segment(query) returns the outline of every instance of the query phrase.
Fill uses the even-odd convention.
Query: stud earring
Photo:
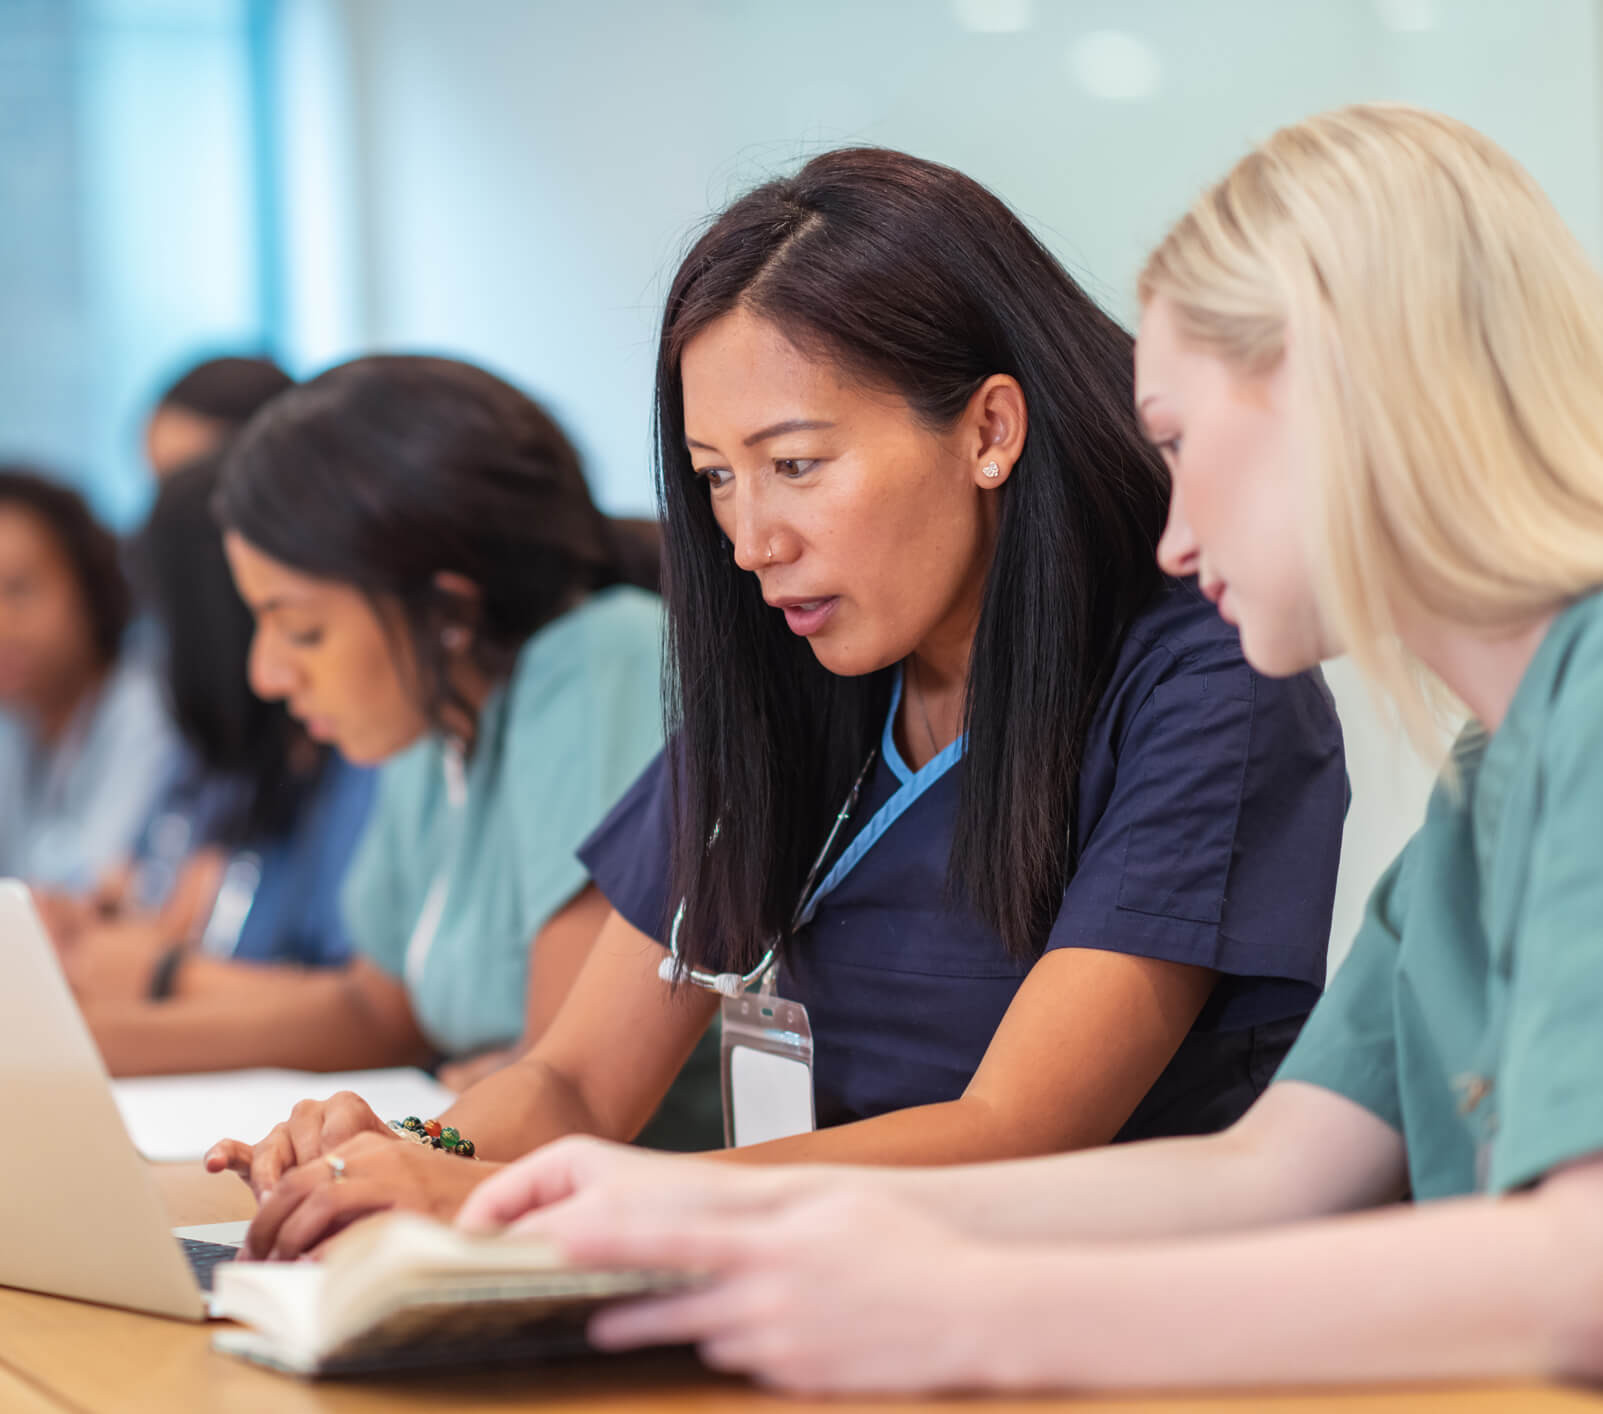
[[[1001,475],[1001,470],[997,461],[993,460],[982,466],[982,474],[988,479],[993,480],[997,478]]]
[[[441,644],[447,651],[459,652],[465,649],[468,645],[470,635],[466,627],[458,625],[444,628],[441,633]]]

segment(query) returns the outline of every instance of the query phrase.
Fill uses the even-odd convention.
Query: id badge
[[[813,1043],[807,1011],[801,1003],[783,1000],[770,991],[771,979],[765,979],[763,988],[721,1001],[721,1073],[725,1143],[732,1148],[812,1132],[816,1126],[812,1077]]]

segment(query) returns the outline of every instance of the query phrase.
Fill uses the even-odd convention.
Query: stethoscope
[[[765,992],[773,990],[776,957],[782,939],[776,936],[756,965],[745,973],[714,973],[683,963],[679,940],[688,902],[681,897],[670,926],[669,954],[659,965],[659,978],[670,985],[682,979],[729,999],[738,997],[760,982]],[[814,890],[842,829],[852,816],[864,785],[877,757],[877,749],[872,747],[803,883],[788,932],[793,935],[809,916]],[[708,847],[716,841],[718,830],[715,825]]]

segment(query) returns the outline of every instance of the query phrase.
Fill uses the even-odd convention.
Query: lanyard
[[[814,893],[807,895],[813,884],[810,877],[793,930],[807,925],[815,915],[820,903],[841,884],[866,854],[912,806],[960,760],[966,748],[966,735],[961,735],[915,772],[906,765],[895,745],[893,727],[903,690],[902,674],[898,671],[879,749],[887,765],[902,783],[897,790],[873,815],[851,842]]]
[[[659,978],[671,984],[683,976],[695,984],[729,998],[740,995],[760,981],[764,993],[772,993],[779,938],[774,938],[754,968],[743,974],[728,972],[715,974],[683,963],[680,951],[679,937],[687,907],[687,901],[681,898],[670,927],[669,954],[659,966]],[[833,848],[840,831],[851,817],[877,754],[872,747],[841,809],[836,816],[829,833],[804,882],[791,923],[792,933],[803,924],[803,914],[820,872]],[[709,844],[716,841],[718,831],[716,826]]]
[[[404,954],[403,976],[414,996],[421,990],[423,975],[441,923],[451,879],[452,850],[443,851],[442,863],[429,888]],[[467,799],[466,772],[463,749],[455,737],[447,739],[444,747],[443,766],[450,819],[458,821]]]
[[[240,851],[232,857],[225,868],[213,905],[202,934],[200,949],[210,956],[231,957],[236,950],[255,901],[262,877],[262,858],[252,851]]]
[[[833,892],[891,827],[960,760],[966,747],[966,735],[960,736],[914,773],[905,763],[894,743],[893,728],[903,689],[903,676],[898,670],[879,748],[871,750],[803,885],[790,928],[792,935],[811,922],[823,900]],[[679,940],[687,905],[681,898],[670,927],[669,954],[659,966],[659,976],[670,984],[681,977],[726,997],[738,996],[758,984],[763,993],[772,994],[778,968],[780,939],[774,938],[755,967],[745,973],[713,973],[683,964]],[[878,754],[902,784],[872,816],[819,883],[818,878],[844,826],[850,818]]]

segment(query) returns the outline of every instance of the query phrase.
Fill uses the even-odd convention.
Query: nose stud
[[[988,479],[994,480],[1000,476],[1001,472],[999,465],[994,459],[986,464],[982,469],[982,474]]]

